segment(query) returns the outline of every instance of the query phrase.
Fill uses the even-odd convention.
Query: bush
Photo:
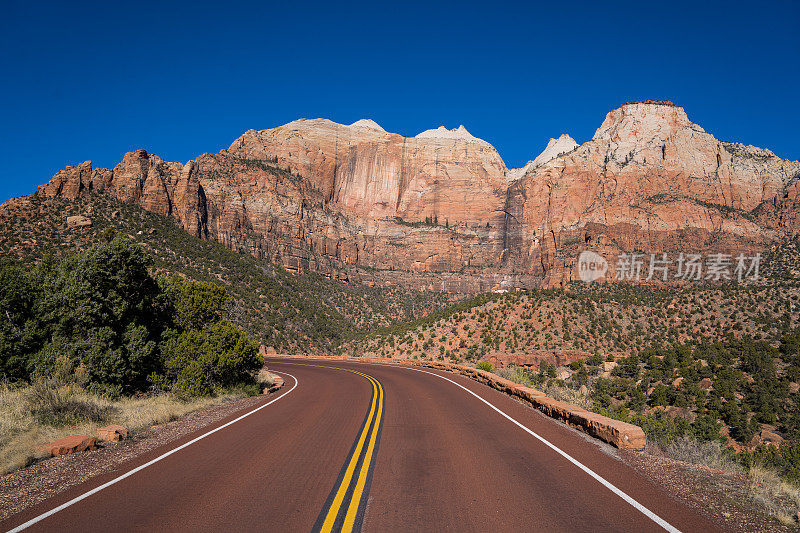
[[[147,386],[146,376],[157,368],[157,347],[166,321],[157,283],[148,273],[149,258],[141,248],[126,238],[118,237],[112,241],[96,244],[85,253],[72,256],[57,265],[43,267],[41,292],[36,307],[49,338],[40,351],[32,357],[33,371],[44,376],[52,372],[56,357],[65,356],[76,366],[83,364],[88,372],[88,388],[115,395],[141,390]]]
[[[6,379],[10,381],[18,381],[27,379],[29,375],[27,354],[36,350],[41,346],[42,332],[34,310],[34,303],[38,290],[21,266],[8,259],[0,259],[0,379]]]
[[[244,384],[255,384],[254,373],[263,366],[263,360],[258,352],[258,343],[225,320],[218,322],[203,330],[189,330],[167,341],[164,350],[164,374],[152,376],[152,381],[182,396],[193,397],[213,394],[222,389]]]
[[[528,387],[534,388],[535,384],[528,373],[524,368],[517,366],[510,366],[503,368],[499,368],[496,373],[500,376],[513,382]]]
[[[476,368],[482,370],[489,372],[494,372],[494,368],[492,364],[490,362],[486,361],[480,361],[476,364]]]
[[[221,311],[224,305],[229,301],[229,297],[225,289],[214,283],[208,282],[198,282],[186,281],[179,276],[175,275],[169,278],[162,278],[159,283],[165,295],[174,309],[174,320],[177,326],[184,330],[201,329],[221,319]]]
[[[719,441],[701,441],[688,436],[682,436],[658,443],[667,456],[687,463],[704,465],[710,468],[726,471],[735,471],[739,469],[735,461],[735,457],[729,448],[724,448]]]

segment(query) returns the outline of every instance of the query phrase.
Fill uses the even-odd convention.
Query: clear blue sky
[[[421,2],[279,2],[229,2],[216,6],[199,2],[134,3],[124,7],[118,2],[57,3],[4,1],[0,26],[2,81],[0,200],[31,192],[60,168],[90,159],[98,166],[114,166],[126,151],[141,147],[176,162],[225,148],[246,129],[267,129],[298,118],[325,117],[343,123],[371,117],[389,131],[410,135],[443,124],[451,128],[463,124],[475,135],[493,143],[509,166],[520,166],[540,152],[549,138],[567,132],[580,143],[590,138],[608,111],[631,99],[670,99],[686,108],[690,118],[721,139],[768,147],[783,157],[800,160],[800,9],[797,2],[578,2]]]

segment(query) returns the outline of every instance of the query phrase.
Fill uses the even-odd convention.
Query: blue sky
[[[580,143],[590,138],[608,111],[631,99],[669,99],[685,107],[690,118],[721,139],[768,147],[785,158],[800,159],[800,8],[796,2],[573,2],[468,3],[307,2],[151,3],[55,3],[6,1],[0,21],[0,51],[2,111],[0,200],[32,192],[58,169],[87,160],[108,168],[116,164],[127,151],[141,147],[176,162],[225,148],[245,130],[270,128],[298,118],[325,117],[343,123],[371,117],[389,131],[410,135],[442,124],[450,128],[463,124],[475,135],[493,143],[509,166],[520,166],[540,153],[549,138],[567,132]]]

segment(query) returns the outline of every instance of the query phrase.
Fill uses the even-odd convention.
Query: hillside
[[[100,234],[111,231],[127,235],[140,244],[154,257],[156,272],[177,273],[198,281],[212,281],[225,287],[235,300],[227,310],[228,318],[243,327],[267,346],[279,352],[303,352],[327,353],[348,336],[422,315],[447,303],[452,297],[433,291],[414,291],[400,287],[382,289],[357,283],[346,284],[312,273],[294,275],[275,265],[247,254],[235,252],[216,242],[199,239],[188,234],[171,219],[101,193],[92,193],[72,200],[34,196],[16,199],[4,204],[0,218],[0,255],[16,257],[30,265],[50,254],[60,256],[94,243]],[[74,216],[88,218],[91,226],[70,228],[67,219]]]
[[[479,359],[537,367],[542,359],[559,366],[592,355],[621,357],[640,352],[646,348],[675,346],[687,343],[711,342],[727,337],[751,336],[774,344],[799,323],[800,281],[796,277],[792,280],[771,279],[756,285],[706,285],[679,287],[623,284],[587,285],[576,281],[564,289],[532,290],[514,293],[486,295],[405,324],[400,324],[360,339],[352,345],[357,352],[370,355],[416,358],[441,358],[456,361],[475,361]],[[781,255],[783,262],[792,261]]]
[[[745,450],[796,480],[800,480],[796,457],[800,440],[800,290],[798,239],[775,245],[764,260],[763,274],[757,282],[716,284],[708,283],[668,287],[642,284],[587,284],[575,281],[563,289],[540,289],[480,296],[434,312],[425,317],[362,336],[345,345],[345,350],[364,356],[445,360],[491,368],[505,377],[546,391],[550,395],[644,427],[655,443],[668,443],[683,435],[704,441],[721,441],[737,450]],[[778,451],[758,445],[786,443]],[[743,455],[741,461],[757,460]]]

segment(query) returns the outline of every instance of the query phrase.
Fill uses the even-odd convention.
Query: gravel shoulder
[[[687,463],[645,452],[617,450],[620,460],[633,467],[674,497],[708,517],[728,531],[737,532],[790,532],[799,530],[784,525],[770,516],[749,498],[749,489],[747,476],[743,473],[717,470],[700,465]]]

